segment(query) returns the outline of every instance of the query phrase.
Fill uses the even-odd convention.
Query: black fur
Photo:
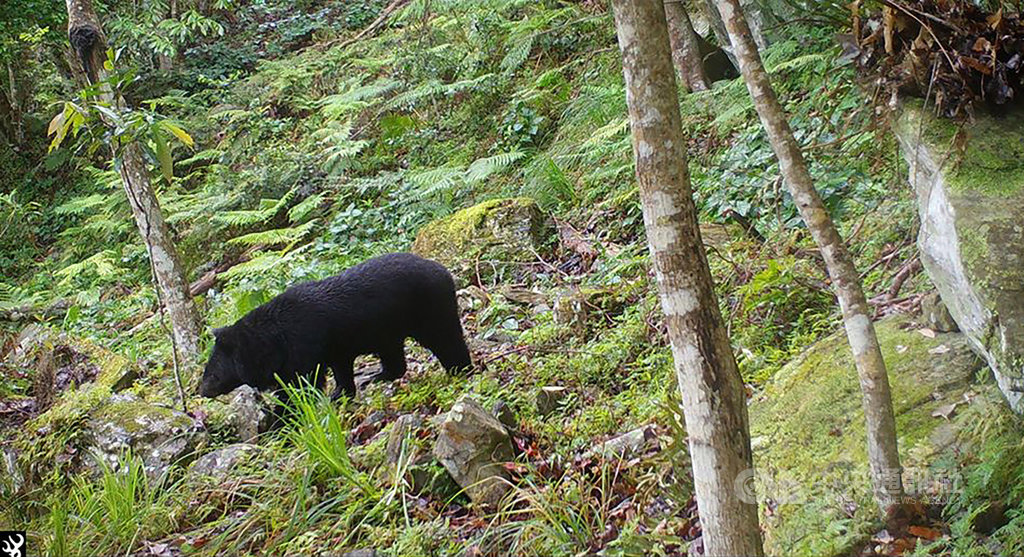
[[[92,51],[94,46],[100,39],[100,33],[94,28],[90,26],[84,25],[73,28],[69,32],[69,40],[83,66],[83,69],[90,83],[95,83],[98,78],[98,68],[92,67]]]
[[[373,258],[328,279],[293,286],[269,302],[253,310],[233,325],[214,331],[216,339],[213,351],[205,369],[200,390],[201,396],[212,397],[229,392],[243,383],[265,391],[279,387],[273,375],[278,374],[284,382],[293,384],[301,377],[311,378],[320,365],[316,382],[321,386],[326,368],[331,367],[337,386],[332,396],[355,395],[353,364],[358,355],[375,354],[380,358],[382,369],[379,379],[392,380],[403,376],[406,370],[404,340],[410,336],[430,350],[449,373],[465,372],[472,365],[460,322],[453,278],[441,264],[407,253],[396,253]]]

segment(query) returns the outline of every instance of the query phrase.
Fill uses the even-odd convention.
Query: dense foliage
[[[192,555],[290,553],[372,544],[394,555],[445,555],[472,544],[524,554],[674,554],[694,536],[684,427],[647,266],[619,57],[611,17],[600,3],[521,0],[410,0],[372,34],[348,40],[380,17],[386,2],[239,0],[200,2],[148,0],[100,5],[121,87],[131,107],[122,117],[147,149],[162,204],[192,281],[223,265],[214,287],[197,298],[207,329],[230,323],[295,282],[330,276],[372,255],[407,249],[424,224],[489,198],[530,196],[599,255],[590,266],[564,241],[518,285],[495,278],[476,285],[489,294],[464,316],[469,335],[502,347],[486,357],[489,371],[467,378],[450,378],[417,351],[414,377],[394,387],[375,386],[341,409],[309,391],[291,391],[295,413],[228,482],[176,473],[148,479],[134,455],[124,455],[121,473],[103,466],[94,477],[63,475],[59,453],[77,442],[76,429],[93,401],[84,400],[56,420],[54,445],[33,448],[45,468],[20,491],[0,480],[0,517],[28,524],[53,555],[129,554],[144,541],[171,540]],[[21,92],[20,130],[0,126],[0,310],[68,305],[50,325],[136,362],[146,371],[130,392],[145,401],[172,401],[170,345],[159,319],[150,319],[156,304],[147,259],[106,146],[111,141],[62,54],[62,14],[47,2],[19,0],[0,8],[0,61],[16,69],[0,82]],[[776,163],[741,80],[719,82],[709,91],[681,97],[693,185],[706,229],[710,261],[743,375],[755,390],[805,347],[836,329],[838,315],[820,260],[779,181]],[[794,25],[777,28],[764,55],[825,201],[850,239],[871,295],[886,291],[899,266],[876,261],[911,250],[915,222],[894,146],[831,40],[836,28]],[[386,435],[350,451],[351,432],[372,413],[437,412],[468,391],[487,404],[503,400],[521,413],[514,501],[486,517],[467,512],[463,495],[422,496],[401,481],[411,464],[386,465]],[[578,458],[594,439],[650,423],[671,441],[658,455],[630,464]],[[568,292],[588,292],[591,316],[583,323],[567,323],[505,292],[530,291],[549,301]],[[1011,484],[1012,471],[971,475],[971,491],[949,505],[951,519],[982,511],[971,494]],[[552,417],[534,409],[532,387],[551,384],[574,387]],[[0,382],[4,397],[32,396],[32,372],[21,370]],[[68,136],[52,150],[46,127],[59,111]],[[1019,445],[989,448],[1000,463],[1020,457]],[[967,536],[949,541],[956,550],[980,550]],[[1021,548],[1024,540],[1005,533],[1007,547]],[[656,506],[665,518],[660,524],[644,513]],[[19,327],[4,323],[0,335],[14,336]],[[905,290],[922,288],[924,277],[916,277]]]

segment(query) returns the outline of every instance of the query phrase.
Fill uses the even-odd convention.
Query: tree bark
[[[756,500],[736,484],[750,476],[752,464],[745,393],[713,289],[713,285],[698,226],[687,169],[685,147],[663,0],[613,0],[612,4],[623,61],[623,69],[639,187],[648,245],[657,279],[659,295],[668,330],[683,407],[706,555],[763,555]]]
[[[158,62],[158,68],[163,71],[169,71],[173,69],[176,56],[176,54],[170,56],[163,54],[157,54]],[[169,5],[169,19],[176,19],[178,14],[177,4],[177,0],[170,0]]]
[[[821,252],[842,310],[845,327],[859,376],[866,422],[868,450],[875,500],[885,510],[902,496],[901,472],[889,382],[885,365],[869,314],[870,310],[853,260],[814,186],[805,161],[770,82],[737,0],[717,0],[745,81],[779,162],[784,181],[805,223]]]
[[[169,314],[175,347],[188,363],[194,363],[198,354],[198,316],[189,293],[189,286],[169,229],[164,220],[141,148],[135,140],[122,145],[115,155],[120,157],[118,169],[138,229],[147,248],[161,301]],[[69,40],[90,82],[97,83],[105,78],[104,62],[106,49],[106,40],[90,0],[66,0],[69,19]],[[124,101],[116,93],[106,90],[101,97],[113,106],[124,106]]]
[[[23,124],[23,109],[20,101],[15,74],[12,63],[8,59],[6,66],[8,76],[9,94],[9,103],[11,111],[11,123],[14,140],[16,146],[21,146],[24,139]]]
[[[681,0],[665,0],[665,8],[672,50],[672,58],[679,76],[686,84],[690,91],[703,91],[709,88],[708,81],[704,71],[702,57],[699,50],[698,38],[688,14]]]

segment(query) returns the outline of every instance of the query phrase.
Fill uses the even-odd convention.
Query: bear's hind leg
[[[375,381],[392,381],[403,377],[407,369],[404,348],[404,341],[400,341],[399,343],[377,353],[381,364],[381,372],[372,379]]]

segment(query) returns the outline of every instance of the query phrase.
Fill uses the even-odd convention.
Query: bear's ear
[[[214,328],[212,332],[214,336],[216,344],[219,348],[230,351],[232,346],[230,331],[230,327]]]

